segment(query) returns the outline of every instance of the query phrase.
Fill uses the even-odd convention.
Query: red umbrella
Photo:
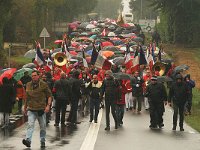
[[[102,47],[109,46],[114,46],[113,43],[112,43],[108,41],[104,41],[106,42],[102,42]]]
[[[59,44],[63,42],[63,40],[55,40],[54,42],[55,44]]]
[[[73,51],[68,52],[73,55],[77,55],[77,52]]]
[[[9,78],[8,79],[12,78],[13,74],[15,73],[17,69],[16,68],[12,68],[7,70],[2,74],[1,73],[0,79],[0,83],[2,83],[2,79],[5,77]]]

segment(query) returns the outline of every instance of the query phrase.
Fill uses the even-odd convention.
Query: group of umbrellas
[[[102,56],[109,60],[113,64],[118,65],[123,65],[125,60],[125,55],[127,48],[127,42],[130,47],[130,52],[134,52],[138,45],[139,42],[140,44],[143,40],[143,38],[139,36],[139,31],[137,27],[133,23],[129,23],[118,25],[115,20],[105,19],[107,20],[102,20],[87,22],[82,22],[76,21],[68,24],[68,26],[72,31],[70,34],[71,39],[68,49],[71,56],[70,61],[75,63],[79,61],[82,61],[83,55],[88,63],[90,63],[92,55],[94,48],[94,44],[97,50]],[[13,71],[12,75],[17,81],[22,77],[25,70],[30,72],[36,67],[34,63],[30,63],[24,65],[22,69]],[[47,51],[41,50],[43,54],[49,56],[48,52],[50,52],[52,59],[57,53],[62,52],[62,48],[55,48],[57,49]],[[36,53],[36,49],[31,49],[24,54],[24,57],[31,58],[35,58]],[[186,71],[189,67],[183,66],[179,66],[173,70],[179,71],[181,69]],[[125,75],[121,74],[115,74],[116,77],[125,78],[130,78],[130,75]],[[62,45],[63,40],[59,39],[54,41],[54,44]],[[147,46],[142,45],[142,48],[144,51],[147,50]],[[1,81],[1,76],[5,76],[7,71],[5,71],[1,74],[0,79]],[[106,28],[107,32],[106,35],[102,35]],[[170,61],[172,60],[166,59],[164,61]],[[166,78],[165,78],[165,80],[171,80]],[[162,80],[165,77],[161,77]],[[9,70],[13,68],[7,69]]]

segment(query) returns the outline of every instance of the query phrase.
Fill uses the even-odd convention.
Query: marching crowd
[[[185,76],[180,72],[173,73],[173,64],[167,73],[173,80],[166,85],[170,89],[168,94],[164,83],[159,81],[159,71],[152,70],[153,57],[150,61],[143,63],[139,62],[135,64],[133,63],[139,55],[141,60],[142,54],[144,57],[142,46],[139,44],[133,47],[134,59],[128,59],[127,64],[132,63],[130,66],[114,65],[109,69],[104,69],[102,66],[97,68],[94,62],[85,67],[84,62],[80,61],[76,65],[71,64],[67,68],[65,63],[65,70],[61,65],[48,72],[43,67],[47,67],[47,63],[32,71],[31,76],[26,71],[22,78],[18,81],[4,77],[0,86],[0,112],[3,112],[4,118],[4,125],[9,125],[9,115],[12,111],[13,106],[17,101],[18,107],[18,114],[24,114],[28,116],[28,122],[26,136],[22,142],[26,147],[31,147],[32,136],[34,129],[36,118],[40,126],[40,136],[41,148],[45,148],[46,129],[46,125],[50,122],[52,111],[56,112],[55,113],[54,127],[76,126],[79,122],[77,116],[78,110],[83,116],[89,114],[89,122],[98,123],[99,108],[105,108],[106,120],[106,131],[110,131],[110,110],[115,123],[115,129],[123,125],[123,119],[125,111],[132,111],[140,115],[144,104],[144,109],[150,113],[150,123],[149,128],[154,129],[164,127],[163,116],[165,109],[165,105],[169,104],[174,109],[172,130],[176,130],[178,117],[179,114],[179,123],[180,131],[184,131],[183,125],[185,113],[191,114],[192,98],[192,90],[195,86],[195,82],[190,79],[190,75]],[[127,45],[136,43],[132,39],[139,40],[141,39],[131,32],[140,32],[141,29],[135,28],[125,25],[119,28],[116,24],[112,24],[103,30],[104,33],[111,31],[117,35],[123,33],[124,38],[114,37],[103,42],[99,41],[103,47],[103,43],[113,47],[122,44]],[[63,55],[69,52],[68,41],[73,46],[65,37],[62,41],[64,51],[62,50]],[[146,51],[153,55],[156,46],[152,44]],[[157,32],[152,37],[155,42],[161,42]],[[125,46],[126,50],[126,60],[128,57],[128,53],[131,54],[130,49]],[[95,51],[94,41],[92,46],[93,50],[92,54],[91,63],[93,60],[93,54]],[[66,116],[66,108],[70,106],[70,111],[68,116]],[[78,46],[85,50],[78,42],[73,42]],[[120,73],[122,76],[115,77],[116,73]],[[95,62],[99,56],[97,51]],[[69,30],[69,35],[72,35],[72,30]],[[95,27],[99,23],[95,22]],[[102,56],[100,60],[105,60]],[[99,22],[102,27],[102,22]],[[82,43],[87,44],[87,41]],[[139,67],[136,70],[135,66]],[[161,54],[157,56],[162,57]],[[108,56],[106,60],[108,63]],[[123,53],[119,51],[121,55]],[[110,68],[111,63],[109,62]]]
[[[79,122],[77,119],[77,113],[79,109],[83,115],[89,111],[90,117],[89,122],[98,123],[98,115],[101,103],[105,103],[106,125],[105,130],[110,130],[110,109],[115,123],[115,129],[124,124],[123,123],[123,118],[125,110],[127,111],[131,110],[136,113],[140,114],[142,109],[142,104],[144,104],[144,108],[150,113],[150,128],[154,129],[157,128],[162,128],[164,125],[162,116],[165,110],[165,106],[167,103],[174,108],[173,121],[173,126],[172,130],[176,130],[178,117],[179,113],[179,123],[180,131],[184,131],[183,124],[185,110],[191,115],[192,97],[192,89],[195,85],[195,81],[191,80],[189,75],[183,77],[181,73],[175,74],[175,80],[170,84],[168,96],[167,93],[166,88],[162,82],[157,81],[158,77],[152,73],[148,67],[143,72],[141,77],[141,71],[136,71],[131,75],[130,80],[118,79],[114,77],[112,71],[110,70],[105,71],[103,80],[101,79],[99,71],[92,66],[91,68],[86,70],[72,69],[69,74],[62,72],[60,74],[60,79],[53,81],[51,73],[40,74],[38,71],[33,71],[30,78],[26,71],[23,77],[13,87],[12,81],[5,78],[3,79],[3,83],[0,87],[0,96],[4,101],[1,100],[0,111],[6,114],[11,113],[12,107],[15,98],[18,104],[18,113],[22,113],[22,112],[28,116],[28,124],[26,137],[23,141],[23,144],[30,148],[32,135],[34,128],[35,119],[38,119],[40,126],[41,147],[45,147],[46,126],[49,122],[51,117],[51,107],[55,112],[55,127],[64,127],[68,125],[76,126]],[[66,108],[70,106],[70,112],[66,120]],[[52,106],[53,100],[56,103]],[[22,109],[22,102],[24,106]]]

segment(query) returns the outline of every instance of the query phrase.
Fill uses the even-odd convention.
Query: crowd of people
[[[40,127],[40,136],[41,148],[45,148],[46,130],[46,126],[51,120],[52,112],[55,112],[54,126],[57,127],[76,126],[80,123],[77,117],[78,111],[84,116],[89,114],[89,122],[99,123],[98,116],[100,108],[105,108],[106,120],[106,125],[105,130],[110,131],[110,109],[114,120],[115,125],[115,129],[117,129],[124,124],[123,119],[125,111],[133,111],[134,113],[141,114],[143,108],[150,113],[150,123],[149,127],[152,129],[162,128],[164,125],[163,116],[167,103],[174,108],[173,121],[173,126],[172,130],[176,130],[178,117],[179,113],[179,123],[180,131],[184,131],[183,125],[185,113],[191,114],[192,100],[192,90],[195,86],[195,82],[190,79],[190,75],[185,76],[180,72],[173,73],[174,66],[172,65],[168,72],[166,74],[172,78],[171,84],[168,84],[169,92],[168,94],[164,83],[159,81],[159,71],[153,70],[150,62],[141,65],[136,69],[132,66],[130,69],[123,63],[119,65],[114,64],[108,69],[100,68],[95,66],[95,63],[91,63],[86,67],[82,61],[77,62],[79,63],[72,64],[67,67],[57,67],[48,72],[42,67],[46,66],[41,65],[29,75],[27,71],[19,81],[14,81],[13,79],[3,78],[0,88],[0,112],[4,112],[4,118],[12,112],[12,107],[16,101],[18,104],[18,115],[23,113],[28,116],[28,123],[26,137],[22,142],[26,147],[31,147],[32,136],[36,119],[38,120]],[[137,49],[142,57],[142,44],[140,40],[133,53],[133,54],[137,54]],[[125,31],[138,32],[138,30],[131,28],[115,30],[116,34]],[[160,38],[157,33],[153,35],[155,42],[160,42]],[[128,45],[132,42],[124,37],[125,45]],[[114,31],[115,25],[106,28],[106,30]],[[70,111],[68,116],[66,116],[66,111],[67,107],[70,107]],[[120,72],[123,76],[117,77],[113,75]],[[73,31],[70,26],[69,35],[72,36]],[[114,46],[114,42],[107,40],[110,42],[108,46]],[[63,48],[70,45],[68,40],[64,45]],[[9,124],[9,119],[4,119],[4,123]],[[128,55],[128,49],[124,52]],[[154,48],[151,44],[150,50]],[[75,47],[77,46],[82,47],[76,43]],[[61,52],[65,53],[66,49]]]

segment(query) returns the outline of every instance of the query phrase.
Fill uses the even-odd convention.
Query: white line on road
[[[95,143],[98,135],[98,133],[100,126],[101,121],[103,112],[102,109],[100,109],[98,117],[98,123],[91,123],[90,127],[86,136],[84,140],[80,149],[81,150],[93,150],[94,148]]]

